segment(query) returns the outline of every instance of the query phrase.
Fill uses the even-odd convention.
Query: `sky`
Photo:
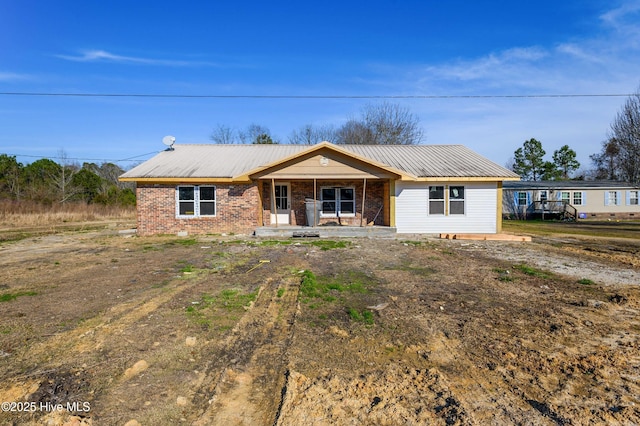
[[[271,1],[173,1],[0,0],[0,154],[15,155],[24,165],[40,158],[78,162],[116,162],[126,169],[164,149],[162,137],[173,134],[177,143],[211,143],[212,130],[220,125],[240,130],[254,123],[269,128],[274,138],[285,144],[292,132],[307,124],[339,126],[360,113],[365,106],[386,101],[406,108],[418,118],[428,144],[463,144],[499,164],[506,165],[523,142],[532,138],[541,141],[550,161],[553,151],[566,144],[576,151],[584,169],[592,167],[588,156],[598,152],[627,96],[640,90],[640,0],[541,0],[534,2],[506,0],[483,1],[453,0],[350,0],[313,2]]]

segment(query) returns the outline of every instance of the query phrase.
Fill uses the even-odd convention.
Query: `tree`
[[[615,138],[611,138],[606,141],[602,142],[602,148],[600,153],[590,155],[590,158],[595,168],[593,176],[596,179],[615,180],[619,180],[619,173],[618,160],[619,148]]]
[[[245,131],[238,132],[239,140],[244,144],[277,144],[278,142],[272,138],[270,131],[267,127],[261,125],[255,124],[250,124]]]
[[[21,175],[23,168],[22,164],[17,161],[15,156],[11,156],[4,154],[0,154],[0,198],[20,199],[20,185]]]
[[[374,138],[372,130],[363,122],[352,119],[343,124],[343,126],[339,128],[336,134],[336,143],[341,144],[366,145],[373,144]]]
[[[263,133],[258,135],[257,135],[253,141],[252,144],[278,144],[271,137],[270,135]]]
[[[636,185],[640,185],[640,88],[635,94],[629,97],[611,125],[611,130],[610,139],[615,139],[619,151],[616,155],[619,175],[621,179]]]
[[[306,124],[299,129],[293,131],[289,137],[289,143],[301,145],[312,145],[324,141],[334,141],[336,138],[336,131],[334,127],[330,125],[315,127],[310,124]]]
[[[402,106],[385,102],[379,105],[372,104],[365,106],[359,119],[349,119],[337,132],[335,142],[341,144],[402,145],[418,144],[422,142],[424,134],[420,126],[418,117]]]
[[[73,175],[71,182],[75,190],[74,193],[74,198],[82,200],[88,203],[91,203],[101,191],[102,187],[103,181],[99,176],[88,168],[83,168]]]
[[[536,181],[541,179],[544,174],[548,174],[549,168],[543,158],[546,153],[542,147],[542,143],[537,140],[533,138],[524,142],[523,147],[517,149],[514,153],[514,162],[512,170],[516,173],[520,175],[523,180],[527,180]]]
[[[213,131],[210,137],[213,142],[217,144],[232,144],[237,143],[236,131],[228,126],[222,124],[218,124],[216,128]]]
[[[575,151],[571,149],[568,145],[564,145],[558,150],[554,151],[553,156],[553,165],[556,169],[560,171],[560,177],[563,179],[569,179],[570,174],[574,171],[580,169],[580,163],[576,159],[577,155]]]
[[[47,204],[54,201],[52,195],[54,192],[53,183],[51,177],[59,174],[61,166],[55,162],[49,159],[40,159],[31,163],[24,167],[23,172],[24,189],[29,199]]]

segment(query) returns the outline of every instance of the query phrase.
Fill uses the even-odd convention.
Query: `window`
[[[289,198],[288,191],[288,185],[275,185],[274,190],[275,193],[276,209],[281,210],[285,210],[289,208],[288,202]]]
[[[450,186],[449,189],[449,214],[453,215],[460,214],[465,214],[464,186]]]
[[[631,190],[633,191],[629,191],[629,204],[632,205],[638,205],[639,203],[639,191],[637,190]]]
[[[444,215],[444,186],[429,186],[429,215]]]
[[[176,214],[180,217],[191,217],[212,216],[216,216],[216,190],[215,186],[177,186],[177,201]]]
[[[567,191],[562,191],[561,194],[561,201],[566,204],[570,204],[571,200],[571,193]]]
[[[518,206],[526,206],[527,204],[527,193],[525,192],[518,192],[517,195],[517,200]]]
[[[605,204],[608,205],[618,205],[618,202],[617,191],[608,191],[606,195],[607,195],[606,202]]]
[[[546,190],[541,190],[539,193],[539,201],[542,202],[546,202],[548,199],[548,191]]]
[[[354,216],[356,212],[355,207],[355,189],[352,187],[325,187],[321,189],[321,196],[322,208],[321,215],[325,217]]]
[[[571,203],[575,206],[579,206],[583,204],[583,193],[578,191],[579,192],[573,192],[573,203]]]

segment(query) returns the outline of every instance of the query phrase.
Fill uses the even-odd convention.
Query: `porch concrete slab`
[[[259,227],[255,229],[255,237],[307,237],[309,238],[316,237],[324,238],[329,237],[361,237],[392,238],[396,236],[396,227],[368,226],[359,227],[357,226],[321,226],[315,227],[282,225],[277,227],[271,226]]]

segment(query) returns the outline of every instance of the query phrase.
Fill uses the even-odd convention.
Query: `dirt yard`
[[[250,237],[165,237],[142,238],[110,231],[88,231],[35,237],[0,244],[0,378],[1,424],[92,425],[424,425],[534,424],[539,425],[640,424],[640,241],[636,239],[594,239],[570,236],[534,238],[532,243],[480,242],[404,236],[395,239],[303,240],[260,240]]]

